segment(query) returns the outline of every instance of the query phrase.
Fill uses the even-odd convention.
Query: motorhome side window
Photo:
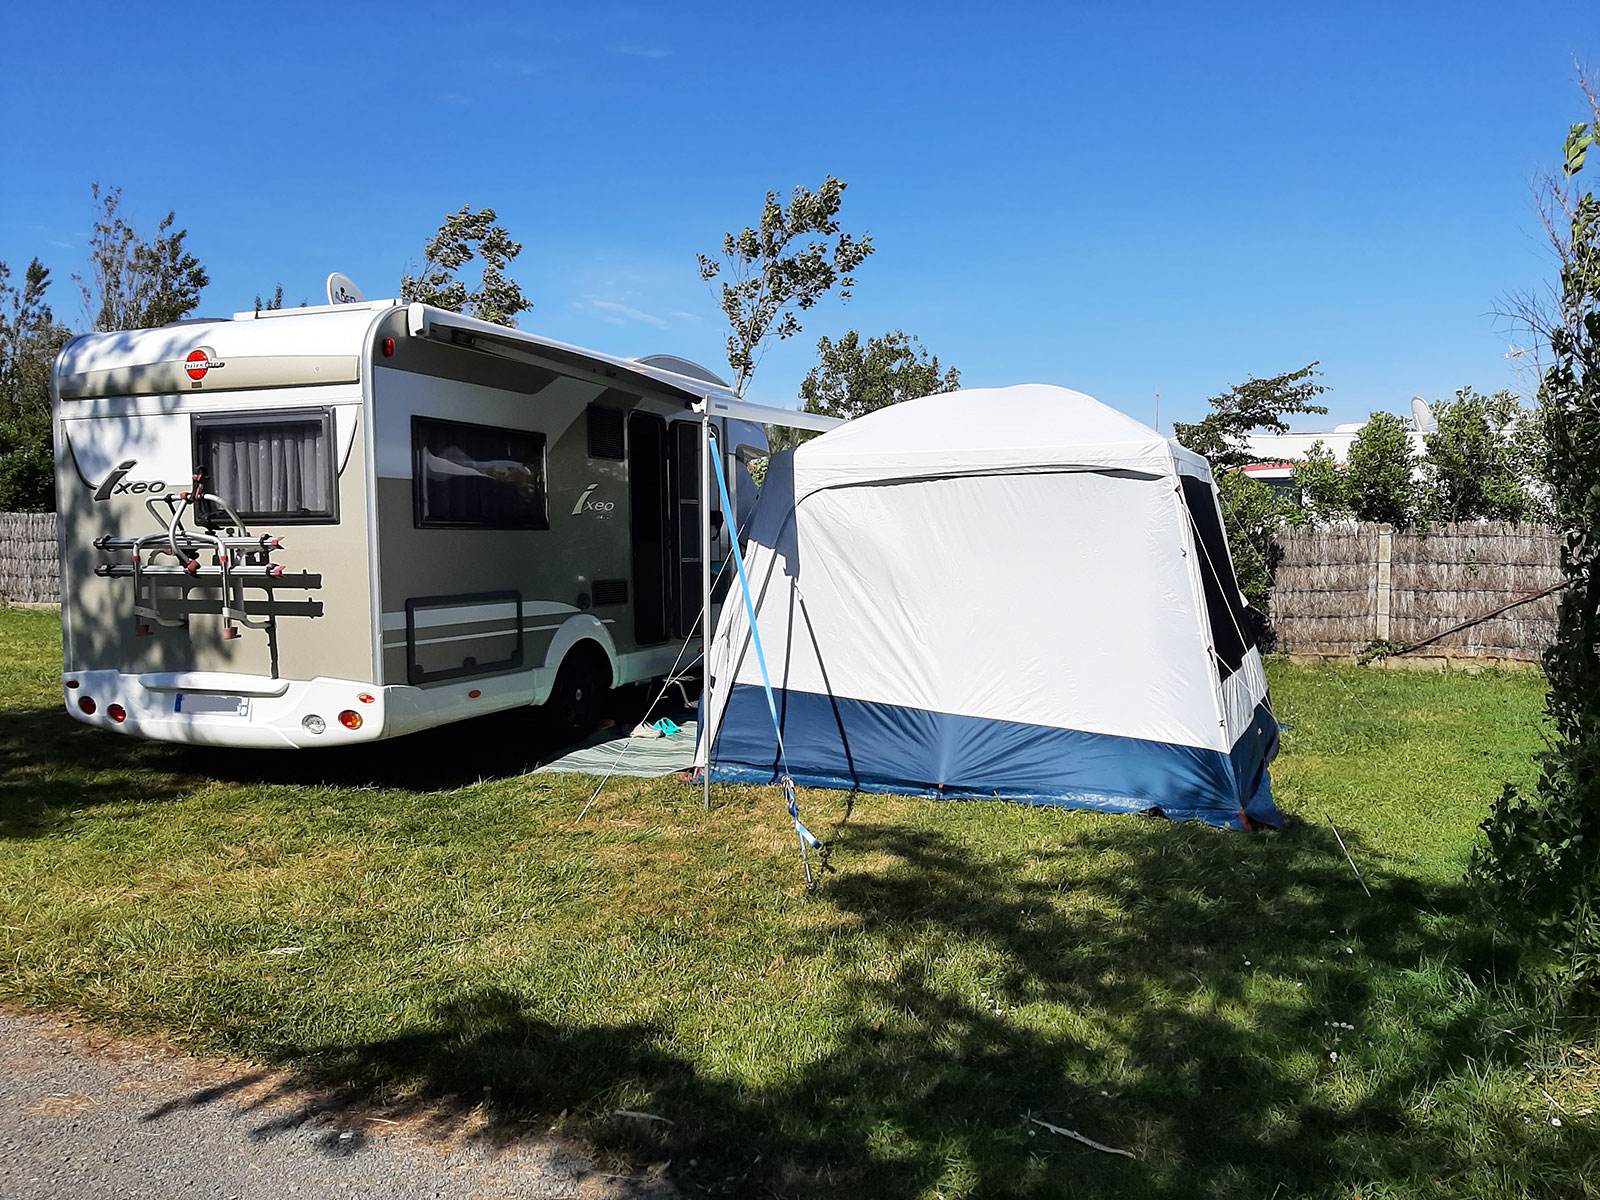
[[[414,417],[412,424],[415,520],[419,527],[518,529],[547,529],[545,453],[546,436],[542,433]]]
[[[196,459],[203,491],[220,497],[241,520],[298,523],[331,522],[337,520],[336,479],[330,414],[325,410],[303,414],[281,414],[197,419],[195,426]],[[210,502],[198,506],[200,519],[211,526],[232,521],[223,508]]]

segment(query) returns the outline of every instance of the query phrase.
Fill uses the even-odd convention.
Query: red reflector
[[[108,717],[115,722],[120,723],[124,721],[127,715],[125,709],[119,704],[113,703],[108,705],[106,712]]]
[[[382,347],[382,352],[385,357],[393,357],[395,353],[395,338],[388,337],[383,340]]]
[[[468,697],[473,699],[478,698],[482,695],[480,689],[473,689],[468,692]]]
[[[92,697],[85,695],[78,700],[78,706],[82,712],[88,715],[94,714],[96,710],[96,704]]]
[[[339,722],[348,729],[353,730],[359,729],[363,723],[363,719],[360,714],[353,710],[344,710],[339,715]]]
[[[367,704],[375,703],[375,697],[369,693],[360,693],[357,698],[360,703]]]
[[[65,685],[69,689],[75,689],[79,687],[79,681],[75,680],[68,680]]]

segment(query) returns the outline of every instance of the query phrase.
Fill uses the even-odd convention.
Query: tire
[[[562,733],[576,736],[588,733],[594,728],[610,686],[609,665],[600,651],[580,645],[569,652],[560,667],[551,693],[543,707],[549,717],[552,727]]]

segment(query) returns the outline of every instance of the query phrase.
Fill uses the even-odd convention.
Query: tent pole
[[[705,722],[709,716],[711,703],[709,664],[709,653],[713,631],[711,627],[711,600],[712,590],[711,559],[712,553],[710,503],[711,493],[711,458],[710,415],[708,411],[703,413],[701,422],[700,539],[702,610],[700,626],[702,643],[701,659],[702,671],[701,721]],[[703,772],[703,795],[705,811],[711,810],[709,775],[711,748],[707,740],[705,766]],[[702,728],[701,736],[706,737],[706,730]]]

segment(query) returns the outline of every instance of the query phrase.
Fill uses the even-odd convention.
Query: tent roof
[[[1078,391],[1046,384],[1027,384],[995,389],[965,389],[929,396],[885,408],[848,422],[796,450],[796,479],[803,491],[839,484],[917,477],[1048,470],[1066,467],[1129,469],[1167,475],[1176,470],[1209,476],[1204,460],[1129,416]]]

